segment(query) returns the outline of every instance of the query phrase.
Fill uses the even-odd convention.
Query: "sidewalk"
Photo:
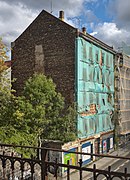
[[[105,157],[100,159],[96,161],[95,161],[85,167],[89,168],[93,168],[93,165],[96,164],[96,168],[99,169],[104,170],[102,169],[106,169],[109,165],[110,166],[116,162],[120,160],[118,159],[111,158]],[[118,151],[114,151],[108,155],[119,156],[123,156],[123,157],[127,155],[130,151],[127,149],[123,150],[125,149],[122,148],[118,149]],[[82,174],[83,179],[86,180],[90,180],[92,176],[92,173],[91,172],[83,171]],[[70,175],[70,179],[73,180],[78,180],[79,178],[79,172],[74,172]],[[62,178],[62,180],[64,180],[67,178]]]

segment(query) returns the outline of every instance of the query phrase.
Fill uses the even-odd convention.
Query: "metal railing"
[[[85,179],[94,179],[95,180],[100,179],[104,179],[111,180],[117,177],[118,179],[125,180],[130,180],[130,172],[127,172],[127,168],[124,169],[124,172],[115,172],[111,170],[111,166],[109,166],[107,170],[102,170],[97,168],[95,164],[90,168],[86,166],[86,167],[83,166],[83,162],[81,158],[80,157],[87,155],[90,155],[92,159],[95,156],[101,158],[105,157],[108,158],[120,159],[129,160],[130,162],[130,158],[126,157],[113,156],[109,155],[84,153],[78,152],[67,151],[59,149],[47,148],[32,147],[26,146],[17,146],[4,144],[0,144],[0,176],[0,180],[22,180],[26,179],[35,180],[49,180],[49,179],[51,175],[51,179],[64,179],[71,180],[71,176],[72,172],[71,172],[73,169],[73,175],[75,172],[79,174],[76,176],[76,180],[80,180],[84,179],[83,174],[85,172],[91,173],[91,177],[86,175]],[[63,153],[72,153],[76,154],[77,158],[79,158],[79,160],[77,165],[72,165],[70,161],[68,160],[66,164],[61,161],[57,158],[53,158],[53,160],[48,159],[48,153],[50,152]],[[20,148],[26,150],[30,149],[35,151],[36,153],[39,149],[41,152],[41,160],[37,159],[35,155],[35,158],[34,156],[30,158],[24,158],[23,156],[13,152],[11,151],[15,151],[15,148]]]

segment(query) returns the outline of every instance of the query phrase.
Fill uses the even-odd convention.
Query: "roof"
[[[88,33],[84,34],[83,32],[79,32],[79,36],[83,38],[88,41],[89,41],[98,46],[100,46],[104,49],[111,52],[111,53],[116,54],[117,52],[113,49],[114,48],[108,45],[102,41],[98,39],[93,36],[92,36],[89,34]]]
[[[81,36],[83,38],[88,41],[92,42],[92,43],[102,47],[102,48],[106,49],[114,54],[116,54],[116,52],[113,48],[113,47],[110,46],[98,39],[93,36],[91,36],[91,35],[87,33],[85,34],[79,30],[75,27],[72,26],[66,22],[56,17],[50,13],[44,10],[41,11],[41,12],[34,20],[27,28],[25,30],[16,40],[20,38],[19,37],[31,26],[31,24],[33,24],[34,21],[44,14],[48,14],[46,15],[51,16],[57,20],[61,21],[62,23],[68,25],[68,28],[73,28],[71,29],[77,30],[77,35]]]

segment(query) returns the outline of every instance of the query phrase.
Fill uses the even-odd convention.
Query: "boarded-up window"
[[[90,104],[94,104],[95,102],[95,97],[94,93],[89,93],[89,100]]]
[[[93,81],[94,79],[94,66],[92,65],[90,65],[89,73],[89,77],[90,81]]]
[[[87,59],[87,52],[86,47],[86,43],[83,43],[83,58],[86,59]]]
[[[109,55],[107,53],[106,58],[106,66],[109,67]]]
[[[92,52],[92,47],[89,47],[89,58],[92,62],[93,61]]]
[[[97,92],[96,97],[96,102],[99,106],[99,94]]]
[[[83,104],[85,107],[86,103],[86,92],[83,92]]]
[[[86,68],[83,68],[83,74],[82,74],[83,76],[83,80],[86,81],[87,79],[87,75]]]
[[[103,52],[102,54],[102,64],[104,64],[105,58],[105,54]]]
[[[99,75],[98,80],[99,78],[99,83],[102,83],[102,70],[103,69],[99,68]]]
[[[90,133],[93,129],[93,124],[94,126],[93,119],[89,119],[89,123]]]
[[[96,60],[97,63],[99,60],[99,54],[97,49],[95,56]]]

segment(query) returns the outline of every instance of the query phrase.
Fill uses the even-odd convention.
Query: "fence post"
[[[96,180],[96,164],[94,164],[93,167],[93,176],[94,180]]]
[[[67,168],[67,180],[70,180],[70,168],[69,167],[70,163],[68,159],[67,163],[68,167]]]
[[[47,173],[47,166],[46,162],[47,158],[47,149],[41,149],[41,162],[42,160],[41,169],[41,180],[48,180]]]
[[[58,164],[58,159],[56,157],[54,168],[55,169],[54,176],[56,179],[57,180],[58,167],[57,162]]]
[[[111,172],[110,174],[111,170],[111,166],[108,166],[108,172],[109,172],[108,176],[108,180],[111,180]]]
[[[7,178],[6,177],[6,159],[4,158],[2,158],[2,162],[3,174],[3,179]],[[4,157],[5,153],[3,150],[3,155]]]
[[[82,162],[83,164],[82,159],[79,160],[80,170],[80,180],[82,180]]]
[[[126,177],[127,173],[127,168],[124,169],[125,176],[125,180],[127,180],[127,175]]]

